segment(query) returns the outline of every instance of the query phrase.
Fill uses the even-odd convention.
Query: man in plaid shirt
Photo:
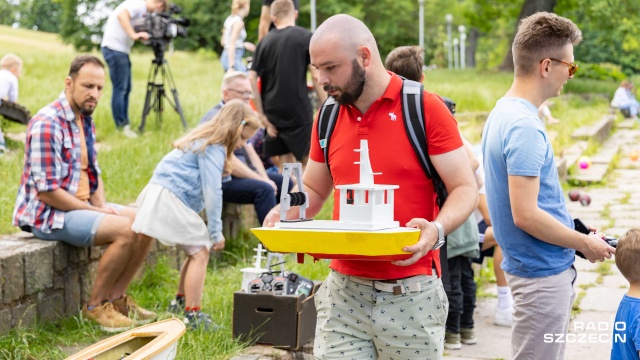
[[[99,324],[105,331],[119,331],[154,319],[156,314],[139,307],[125,292],[130,282],[141,266],[151,247],[151,242],[140,239],[131,229],[136,209],[106,202],[95,146],[95,127],[91,117],[102,94],[105,80],[104,64],[95,56],[83,55],[75,58],[71,64],[69,75],[65,80],[65,89],[57,100],[40,110],[31,120],[28,127],[23,172],[14,211],[13,224],[41,239],[66,242],[71,245],[82,247],[109,245],[102,254],[90,300],[83,306],[83,315]]]

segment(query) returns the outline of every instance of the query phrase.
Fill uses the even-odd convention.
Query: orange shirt
[[[353,163],[359,160],[359,153],[352,151],[359,148],[361,139],[368,140],[369,153],[373,171],[383,173],[374,177],[375,184],[393,184],[401,186],[394,192],[394,217],[403,227],[411,218],[435,219],[438,212],[435,192],[431,181],[425,174],[408,138],[403,121],[401,103],[402,80],[391,72],[392,78],[384,94],[374,102],[364,115],[354,106],[341,106],[337,121],[329,145],[329,163],[334,185],[359,183],[359,167]],[[437,95],[424,91],[424,103],[426,130],[429,155],[436,155],[450,152],[463,146],[455,120],[444,103]],[[351,260],[332,260],[330,267],[335,270],[348,275],[381,279],[397,279],[422,274],[431,274],[432,262],[439,268],[439,251],[431,251],[416,263],[410,266],[396,266],[387,261]],[[323,151],[319,144],[316,119],[312,134],[310,157],[315,162],[325,162]],[[334,206],[333,219],[339,219],[339,206]],[[334,191],[334,203],[339,205],[339,191]]]
[[[88,172],[88,167],[89,163],[88,158],[88,154],[85,136],[84,129],[82,122],[82,118],[79,118],[75,121],[79,128],[80,139],[81,149],[81,169],[80,178],[77,191],[75,195],[79,200],[88,201],[90,197],[90,186]]]

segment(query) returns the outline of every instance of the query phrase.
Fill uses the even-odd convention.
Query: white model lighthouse
[[[359,164],[360,172],[360,180],[358,184],[339,185],[335,188],[340,191],[340,216],[339,221],[348,224],[352,224],[360,230],[375,230],[399,227],[399,222],[393,220],[394,212],[394,190],[400,187],[397,185],[380,185],[374,183],[374,176],[382,173],[374,173],[370,162],[368,146],[367,140],[361,140],[359,149],[353,150],[360,153],[360,160],[354,164]]]
[[[374,173],[371,165],[367,140],[361,140],[359,149],[353,150],[360,153],[360,159],[354,163],[360,166],[360,183],[336,186],[336,191],[340,191],[340,202],[334,206],[339,206],[340,214],[339,220],[314,220],[305,218],[304,211],[308,205],[308,195],[304,192],[301,179],[298,177],[299,193],[294,193],[281,197],[281,221],[275,223],[273,227],[255,228],[251,230],[270,251],[287,253],[310,254],[315,258],[340,259],[364,259],[386,261],[405,259],[413,255],[401,249],[417,243],[421,230],[417,228],[400,227],[398,221],[394,221],[394,191],[399,185],[382,185],[374,183]],[[284,189],[295,165],[301,170],[301,164],[285,164],[284,178]],[[300,206],[300,218],[287,220],[287,211],[292,206]]]
[[[354,163],[359,164],[360,174],[360,182],[356,184],[339,185],[335,188],[340,191],[340,201],[338,205],[340,210],[340,217],[338,221],[326,220],[279,222],[275,224],[275,228],[290,229],[311,229],[363,231],[371,231],[398,228],[399,222],[393,220],[394,214],[394,190],[400,187],[396,185],[380,185],[374,183],[374,175],[381,174],[373,172],[369,157],[368,140],[361,140],[359,149],[353,150],[360,153],[360,159]],[[281,200],[281,213],[289,208],[283,205]],[[280,217],[285,217],[283,212]]]

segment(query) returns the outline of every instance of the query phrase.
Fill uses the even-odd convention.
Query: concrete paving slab
[[[609,217],[614,220],[617,219],[637,219],[638,217],[638,211],[632,212],[634,211],[627,210],[625,211],[610,211],[609,213]],[[640,208],[640,203],[638,204],[631,204],[637,206]]]
[[[603,229],[607,235],[618,237],[618,238],[623,236],[629,228],[616,227],[612,227],[612,228]]]
[[[493,313],[497,304],[497,299],[493,298],[489,298],[477,302],[474,315],[476,334],[478,340],[477,344],[471,345],[463,345],[462,349],[458,350],[445,350],[445,358],[450,359],[511,359],[510,343],[511,335],[511,329],[507,327],[501,327],[493,324]]]
[[[578,272],[578,277],[583,272],[594,272],[598,269],[598,264],[582,259],[578,259],[577,257],[575,263],[574,261],[574,266]]]
[[[606,286],[604,283],[591,288],[587,289],[586,293],[587,293],[580,303],[580,309],[584,311],[598,311],[611,313],[615,314],[621,299],[627,291],[627,289]]]
[[[631,129],[635,126],[636,120],[630,119],[626,119],[628,120],[624,120],[616,124],[615,127],[621,129]]]
[[[612,214],[612,218],[614,219],[614,223],[615,227],[628,228],[636,227],[640,227],[640,218],[636,217],[637,218],[618,218]]]
[[[615,204],[615,203],[609,206],[609,210],[610,214],[619,213],[639,214],[640,208],[635,204],[629,204],[631,203],[623,204]]]
[[[572,320],[569,327],[569,334],[566,338],[566,344],[565,359],[610,359],[611,335],[613,327],[613,319],[610,313],[591,311],[583,311]]]
[[[581,285],[597,285],[596,280],[600,274],[590,271],[584,271],[578,270],[578,274],[574,286],[576,293],[583,291],[586,291],[581,288]],[[576,263],[583,262],[589,262],[581,258],[580,261],[576,260]]]
[[[600,149],[597,154],[592,157],[591,159],[593,163],[602,164],[606,164],[608,165],[617,154],[619,150],[619,145],[615,145],[607,148],[604,147]]]

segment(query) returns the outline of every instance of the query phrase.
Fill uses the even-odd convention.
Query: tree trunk
[[[549,12],[553,12],[556,5],[557,0],[525,0],[517,21],[516,28],[516,32],[521,20],[535,13],[544,11]],[[507,53],[498,69],[504,71],[513,71],[514,69],[512,49],[512,46],[515,35],[515,31],[514,34],[511,38],[508,49]]]
[[[479,30],[475,27],[472,27],[470,31],[468,36],[468,40],[466,48],[466,60],[465,58],[467,68],[476,68],[476,53],[478,41],[480,34]]]

